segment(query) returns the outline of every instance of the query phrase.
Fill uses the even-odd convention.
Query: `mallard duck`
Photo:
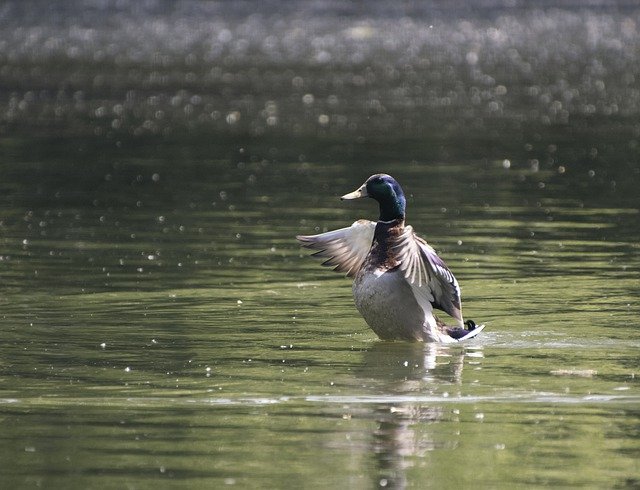
[[[405,224],[406,199],[398,181],[386,174],[375,174],[368,178],[364,184],[356,190],[341,197],[342,201],[370,197],[379,203],[380,214],[377,222],[361,219],[348,227],[312,236],[296,236],[297,240],[305,247],[318,250],[314,255],[328,259],[322,265],[334,267],[335,271],[344,273],[353,279],[353,295],[357,309],[374,332],[383,340],[402,340],[449,343],[461,341],[475,336],[485,327],[470,320],[464,322],[461,310],[461,292],[457,280],[444,262],[427,242],[416,235],[412,227]],[[456,326],[449,326],[434,315],[434,307],[448,313],[456,322]]]

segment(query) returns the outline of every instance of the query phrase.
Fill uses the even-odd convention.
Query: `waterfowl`
[[[406,199],[400,186],[394,178],[386,174],[375,174],[368,178],[364,184],[356,190],[342,196],[342,201],[368,197],[379,202],[379,221],[360,219],[348,227],[316,235],[296,237],[303,247],[318,250],[314,255],[326,258],[322,265],[334,267],[335,271],[344,273],[353,279],[353,294],[356,307],[372,330],[383,340],[401,340],[452,343],[476,336],[485,327],[470,320],[464,322],[461,309],[461,291],[457,280],[445,263],[425,240],[417,236],[410,225],[405,225]],[[457,324],[449,326],[435,316],[434,308],[444,311],[454,319]]]

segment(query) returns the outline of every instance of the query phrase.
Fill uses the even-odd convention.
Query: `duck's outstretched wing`
[[[353,277],[361,267],[372,245],[376,222],[365,220],[358,220],[349,227],[311,236],[296,236],[297,240],[305,247],[319,251],[312,255],[328,259],[322,265],[333,267],[335,271],[346,273],[348,277]]]
[[[406,279],[411,285],[419,301],[429,301],[432,306],[442,310],[458,321],[459,326],[463,326],[463,319],[461,311],[461,293],[459,285],[455,277],[443,260],[436,254],[435,250],[422,239],[415,234],[411,226],[406,226],[403,232],[396,240],[394,248],[401,263],[400,268],[404,271]]]

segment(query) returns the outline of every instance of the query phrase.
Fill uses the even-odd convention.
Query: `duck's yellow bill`
[[[362,185],[361,187],[354,191],[350,193],[346,194],[341,197],[341,200],[348,200],[360,198],[364,197],[368,197],[368,194],[366,189],[366,185]]]

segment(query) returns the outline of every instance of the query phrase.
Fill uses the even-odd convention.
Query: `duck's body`
[[[356,307],[372,330],[382,339],[425,340],[436,340],[425,337],[425,314],[413,295],[410,287],[399,268],[381,273],[377,270],[372,273],[360,273],[356,275],[353,284],[353,294]]]
[[[323,265],[334,266],[336,271],[343,272],[354,278],[353,291],[355,305],[367,323],[380,338],[386,340],[405,340],[435,342],[455,342],[477,335],[484,326],[476,327],[472,321],[467,322],[468,330],[464,329],[460,301],[460,290],[457,281],[446,265],[429,245],[415,234],[411,226],[404,226],[405,199],[400,187],[394,179],[385,174],[378,174],[369,178],[361,188],[341,198],[354,199],[360,197],[372,197],[380,203],[380,218],[378,222],[359,220],[349,227],[313,236],[297,236],[298,240],[306,247],[319,250],[315,255],[328,258]],[[433,307],[443,310],[456,320],[457,326],[447,326],[434,316]]]
[[[426,340],[440,340],[429,321],[431,309],[429,304],[427,312],[420,304],[414,293],[412,286],[405,276],[405,272],[401,268],[402,260],[397,251],[395,244],[404,231],[404,224],[402,220],[394,220],[390,222],[381,222],[375,223],[372,246],[362,265],[354,277],[353,290],[355,305],[367,323],[381,339]]]

